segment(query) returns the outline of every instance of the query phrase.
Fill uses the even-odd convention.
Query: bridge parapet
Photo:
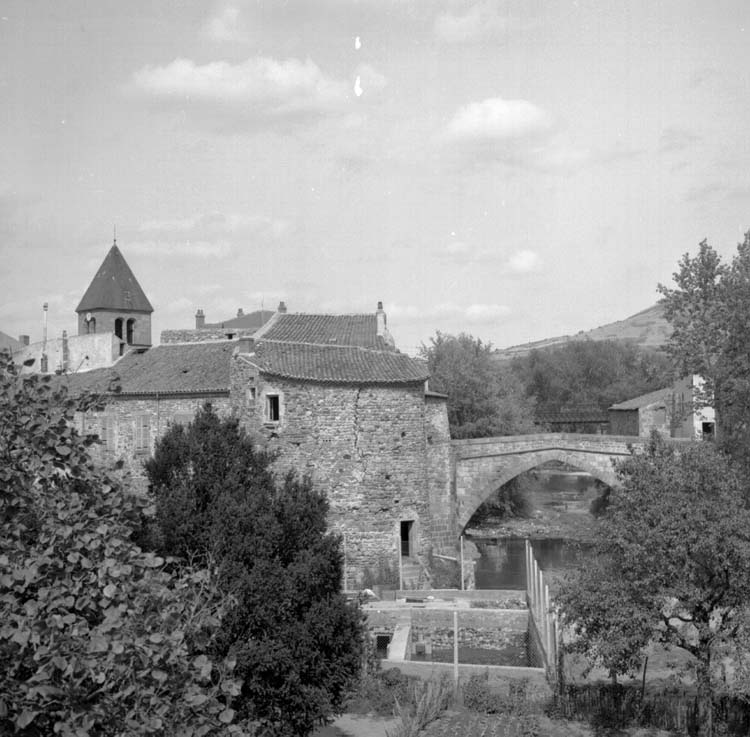
[[[611,487],[618,483],[614,463],[630,455],[632,449],[643,450],[649,438],[629,436],[589,435],[569,433],[544,433],[538,434],[451,441],[454,473],[454,490],[457,507],[457,520],[460,533],[478,507],[495,491],[516,476],[551,461],[563,462],[588,473]],[[671,439],[669,442],[681,445],[695,441]]]
[[[497,455],[516,454],[541,451],[547,449],[574,450],[615,456],[629,455],[631,447],[637,450],[643,449],[648,441],[646,437],[566,433],[541,433],[535,434],[456,440],[450,441],[457,460]],[[688,439],[668,439],[669,443],[682,444],[694,442]]]

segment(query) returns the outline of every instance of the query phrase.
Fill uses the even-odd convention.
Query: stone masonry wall
[[[249,431],[259,433],[280,455],[276,465],[280,472],[290,469],[310,475],[315,485],[326,493],[330,506],[330,526],[345,535],[347,573],[350,581],[360,579],[364,568],[376,569],[378,564],[387,563],[395,570],[398,566],[398,546],[401,521],[414,521],[414,554],[422,559],[430,544],[430,508],[427,490],[427,467],[424,388],[422,384],[390,386],[361,386],[295,381],[260,375],[244,356],[236,356],[232,365],[232,391],[234,407]],[[269,418],[269,397],[277,397],[280,414],[278,422]]]
[[[160,335],[160,340],[161,344],[183,343],[217,341],[224,341],[228,339],[238,339],[244,337],[252,337],[255,332],[257,332],[257,328],[249,329],[227,328],[215,328],[187,329],[181,330],[175,329],[163,330]]]
[[[445,399],[427,396],[425,400],[425,415],[427,466],[427,479],[430,507],[431,532],[430,536],[436,552],[448,555],[455,555],[457,542],[456,525],[456,504],[452,489],[451,440]]]
[[[101,412],[77,413],[78,430],[98,433],[103,438],[107,435],[107,444],[98,446],[94,453],[104,460],[124,459],[126,470],[131,472],[137,486],[144,490],[146,485],[143,463],[152,455],[157,439],[161,437],[173,422],[190,422],[197,409],[209,401],[219,414],[227,414],[230,410],[229,397],[217,394],[212,396],[146,397],[117,397]],[[143,428],[142,437],[147,440],[147,447],[136,448],[138,432],[137,425]],[[107,432],[107,425],[112,428]]]

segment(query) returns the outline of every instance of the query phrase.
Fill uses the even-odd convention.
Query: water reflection
[[[558,534],[560,530],[579,531],[583,528],[589,529],[594,520],[591,514],[592,505],[602,492],[603,486],[588,474],[557,468],[541,468],[528,475],[534,484],[525,483],[533,510],[533,519],[542,528],[558,531],[546,536],[535,533],[531,541],[539,565],[552,579],[560,576],[587,554],[587,548],[568,536]],[[484,524],[488,531],[488,537],[482,537],[482,527],[474,528],[471,538],[478,548],[481,556],[475,565],[476,588],[485,589],[493,588],[526,589],[525,557],[525,533],[503,536],[491,533],[492,523],[487,519]]]

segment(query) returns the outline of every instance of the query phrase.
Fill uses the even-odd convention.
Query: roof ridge
[[[407,355],[395,350],[390,350],[374,348],[346,343],[317,343],[305,341],[292,340],[264,339],[256,340],[256,345],[259,346],[265,343],[269,343],[281,345],[298,345],[325,348],[344,349],[342,348],[355,349],[362,351],[379,354],[396,355]]]

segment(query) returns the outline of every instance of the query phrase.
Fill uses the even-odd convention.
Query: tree
[[[611,491],[608,508],[596,525],[592,561],[565,583],[558,599],[565,618],[579,636],[577,648],[614,673],[632,672],[642,660],[642,650],[650,641],[682,648],[693,656],[698,690],[710,728],[711,703],[714,690],[713,665],[715,656],[743,626],[750,589],[750,516],[746,487],[735,464],[712,444],[702,443],[677,449],[654,433],[643,453],[634,453],[617,467],[621,485]]]
[[[705,382],[703,390],[697,398],[697,406],[712,405],[716,410],[717,440],[738,460],[750,464],[747,449],[750,438],[750,232],[748,232],[729,265],[724,264],[714,249],[704,239],[695,258],[686,253],[679,263],[679,270],[673,274],[675,289],[659,284],[665,316],[673,328],[668,349],[682,374],[699,374]]]
[[[190,567],[165,568],[165,561],[132,543],[132,531],[144,509],[144,500],[129,493],[116,476],[95,468],[89,452],[97,438],[76,433],[74,412],[92,407],[93,397],[72,398],[48,376],[20,375],[9,356],[0,352],[0,733],[28,735],[210,735],[243,732],[237,724],[231,702],[240,689],[232,659],[213,659],[205,649],[227,606],[209,570]]]
[[[526,393],[535,399],[537,411],[545,416],[585,407],[595,407],[604,413],[612,404],[667,386],[672,380],[673,367],[665,354],[616,341],[572,341],[561,346],[533,350],[526,356],[515,358],[511,363],[514,372],[524,384]]]
[[[494,361],[492,345],[465,333],[455,336],[437,333],[428,346],[422,345],[420,354],[428,362],[431,389],[448,394],[448,412],[451,435],[455,438],[487,437],[497,435],[509,435],[533,432],[533,401],[525,396],[522,385],[510,370]]]
[[[161,536],[161,553],[185,556],[210,556],[217,561],[222,588],[237,601],[224,619],[212,647],[217,658],[235,655],[237,674],[243,678],[239,714],[266,729],[268,734],[303,735],[341,710],[344,697],[361,670],[364,641],[363,623],[358,607],[347,602],[341,591],[343,564],[340,537],[327,532],[327,500],[306,480],[290,474],[277,481],[270,468],[274,457],[255,448],[235,417],[222,419],[207,405],[188,427],[173,426],[159,443],[146,469],[157,504],[157,521]]]

